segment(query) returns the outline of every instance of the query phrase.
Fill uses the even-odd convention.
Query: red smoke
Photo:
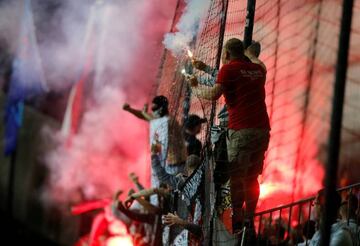
[[[330,86],[325,88],[321,85],[332,82],[328,75],[333,73],[333,70],[325,71],[320,68],[329,67],[336,63],[333,57],[328,57],[329,50],[317,50],[314,62],[312,59],[315,42],[330,43],[329,36],[336,36],[336,29],[330,30],[326,29],[326,19],[330,19],[330,15],[334,15],[334,3],[322,4],[322,15],[319,30],[326,30],[327,37],[316,29],[316,16],[318,12],[319,3],[312,1],[285,2],[257,1],[253,39],[260,41],[262,48],[260,58],[267,65],[266,101],[271,123],[271,139],[265,162],[263,173],[259,179],[261,183],[261,192],[257,210],[261,211],[312,195],[322,187],[324,160],[321,156],[322,147],[327,140],[330,100]],[[236,1],[230,1],[225,40],[234,37],[243,38],[244,23],[246,2]],[[321,116],[316,115],[314,111],[321,112]],[[317,34],[318,40],[314,41]]]
[[[108,35],[103,52],[105,68],[99,85],[91,81],[86,81],[94,85],[89,87],[92,91],[93,99],[89,98],[85,99],[85,109],[77,133],[72,139],[71,148],[67,148],[60,142],[56,149],[47,156],[51,173],[50,178],[50,190],[46,193],[46,197],[58,201],[67,202],[85,199],[108,198],[118,189],[126,191],[134,186],[128,178],[128,173],[135,172],[139,177],[140,182],[146,186],[149,186],[149,169],[150,171],[148,124],[122,110],[123,103],[128,102],[134,107],[142,108],[143,104],[149,101],[151,88],[155,83],[155,79],[163,47],[161,43],[164,33],[169,30],[175,7],[176,1],[168,1],[158,0],[157,4],[144,1],[140,2],[118,3],[121,5],[119,11],[126,9],[129,20],[123,20],[123,29],[115,29],[118,33]],[[136,20],[133,27],[127,24],[132,18]],[[110,63],[111,59],[118,60],[119,64]],[[102,27],[112,30],[111,21],[109,26]],[[118,13],[112,8],[109,14]],[[129,35],[125,39],[124,28]],[[114,41],[114,36],[122,39]],[[120,23],[122,18],[119,14],[115,15],[120,18]],[[113,50],[111,45],[118,49]],[[95,55],[95,59],[101,59]]]

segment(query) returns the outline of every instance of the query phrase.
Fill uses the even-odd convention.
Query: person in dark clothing
[[[114,205],[117,210],[125,215],[132,220],[137,223],[145,223],[152,226],[152,230],[150,236],[150,244],[145,245],[158,246],[162,246],[162,236],[163,230],[161,220],[161,216],[168,213],[172,207],[173,201],[170,190],[168,185],[160,184],[159,188],[144,189],[136,193],[130,194],[128,198],[123,203],[115,198]],[[156,206],[155,209],[149,209],[148,212],[141,212],[137,210],[130,210],[129,208],[133,200],[137,200],[141,205],[148,204],[150,206],[154,206],[145,200],[153,195],[157,195],[159,199],[159,206]],[[144,206],[145,210],[150,207]]]
[[[176,175],[168,174],[162,166],[159,155],[161,151],[160,144],[156,144],[151,147],[152,153],[152,168],[161,183],[169,186],[170,190],[166,190],[158,188],[153,188],[132,194],[126,199],[125,204],[135,199],[142,197],[146,197],[153,194],[161,194],[165,199],[164,205],[168,205],[168,209],[167,213],[163,208],[159,214],[167,215],[163,217],[165,225],[176,225],[175,231],[175,235],[185,229],[196,236],[201,235],[201,226],[193,223],[187,220],[189,213],[186,208],[181,209],[177,197],[178,197],[177,190],[185,183],[187,178],[194,172],[201,163],[201,159],[195,155],[188,156],[183,173]],[[145,215],[147,222],[155,222],[155,217],[151,216]],[[176,211],[180,212],[178,217]],[[177,208],[175,208],[175,203],[177,203]],[[140,217],[143,219],[144,215]],[[140,218],[138,214],[138,218]]]
[[[159,157],[156,150],[156,146],[153,146],[152,163],[152,168],[158,177],[161,182],[169,185],[175,190],[180,190],[178,195],[174,194],[176,198],[179,194],[181,197],[181,188],[197,169],[200,165],[201,161],[200,157],[194,154],[188,156],[186,161],[185,168],[183,173],[177,175],[173,175],[166,173],[165,169],[160,165]],[[202,229],[201,225],[197,222],[193,220],[195,216],[194,211],[189,211],[188,209],[182,201],[182,199],[176,199],[177,207],[173,213],[169,213],[163,217],[163,224],[171,226],[176,226],[175,228],[179,229],[179,233],[184,229],[191,233],[194,236],[190,236],[191,240],[190,245],[198,245],[202,236]],[[191,205],[196,206],[195,203]]]
[[[189,115],[189,116],[185,122],[184,127],[185,129],[184,136],[186,144],[188,156],[193,155],[199,156],[200,158],[202,147],[202,142],[195,137],[200,133],[202,124],[207,122],[207,120],[203,118],[201,118],[197,115],[193,114],[191,115]]]

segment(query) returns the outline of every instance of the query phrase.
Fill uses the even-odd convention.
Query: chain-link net
[[[260,41],[261,47],[260,60],[265,63],[267,70],[265,88],[267,112],[270,120],[271,134],[269,146],[266,156],[260,184],[260,199],[257,205],[258,210],[268,209],[281,204],[288,203],[315,193],[322,186],[323,172],[327,147],[335,66],[341,18],[342,1],[290,1],[282,0],[270,1],[260,0],[256,4],[253,40]],[[168,51],[165,55],[156,93],[167,95],[170,100],[170,111],[181,124],[188,114],[197,114],[208,119],[208,124],[198,136],[204,146],[210,146],[210,126],[219,124],[218,114],[225,102],[223,97],[217,100],[216,104],[192,94],[181,72],[183,68],[197,76],[199,83],[210,86],[214,84],[220,62],[222,44],[231,38],[243,39],[245,25],[246,1],[232,0],[227,1],[213,0],[208,13],[201,26],[200,31],[190,47],[196,59],[204,62],[210,67],[216,69],[209,74],[187,66],[190,62],[185,52],[183,56],[175,58]],[[358,66],[359,54],[358,37],[360,33],[359,20],[360,3],[356,0],[354,8],[352,34],[342,136],[341,163],[342,180],[347,184],[357,182],[359,175],[351,173],[350,168],[357,163],[360,144],[358,131],[359,121],[356,116],[359,109],[356,102],[359,96]],[[205,189],[206,193],[205,206],[215,208],[209,210],[211,217],[220,218],[204,224],[205,232],[215,228],[212,236],[216,245],[230,245],[235,241],[231,234],[231,205],[229,184],[214,185],[213,177],[215,166],[214,157],[207,156]],[[281,222],[284,228],[284,238],[290,234],[296,224],[300,224],[309,218],[311,210],[310,205],[275,212],[269,217],[264,215],[260,220]],[[289,215],[296,219],[289,221]],[[226,20],[223,26],[221,20]],[[218,235],[223,232],[227,235]]]

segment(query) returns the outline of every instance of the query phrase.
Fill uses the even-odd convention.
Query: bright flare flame
[[[187,53],[190,58],[193,58],[193,53],[188,49],[187,48]]]
[[[116,236],[109,238],[106,242],[106,246],[134,246],[134,245],[130,237],[131,236]]]
[[[181,73],[185,75],[186,74],[186,70],[184,68],[183,70],[182,68]]]
[[[263,199],[268,197],[273,193],[281,188],[279,185],[280,184],[270,183],[265,183],[265,182],[260,184],[260,198],[262,198]]]

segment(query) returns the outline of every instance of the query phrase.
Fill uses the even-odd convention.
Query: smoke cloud
[[[91,96],[92,100],[87,101],[78,134],[74,136],[71,147],[67,148],[61,136],[57,136],[56,140],[61,142],[57,148],[47,156],[48,167],[51,171],[50,188],[46,194],[51,194],[51,198],[60,201],[65,201],[70,199],[80,191],[82,196],[88,199],[103,197],[108,197],[118,189],[128,189],[131,185],[127,176],[129,172],[135,171],[144,185],[148,184],[150,165],[148,155],[149,151],[148,144],[147,124],[122,110],[122,104],[127,101],[141,108],[143,103],[148,102],[149,90],[154,82],[157,66],[162,49],[161,38],[164,32],[168,30],[174,9],[174,1],[161,1],[157,4],[145,1],[126,1],[116,2],[98,1],[94,4],[83,1],[68,1],[61,10],[62,28],[66,41],[64,46],[57,47],[56,42],[44,44],[47,58],[54,57],[53,62],[49,64],[50,77],[54,79],[69,76],[66,81],[77,80],[79,71],[90,64],[91,85],[92,91]],[[61,88],[62,84],[56,83],[55,88]]]
[[[186,0],[186,5],[183,13],[179,21],[176,26],[178,31],[173,33],[167,33],[164,37],[163,43],[167,49],[171,50],[174,56],[181,54],[185,48],[189,47],[189,45],[194,39],[199,29],[201,19],[205,17],[205,16],[208,11],[211,1],[209,0]]]
[[[44,188],[43,198],[47,201],[64,202],[72,202],[80,197],[87,199],[108,197],[118,189],[126,190],[132,186],[127,176],[129,172],[135,171],[143,184],[148,185],[150,167],[147,124],[122,110],[123,103],[128,101],[132,106],[141,108],[149,99],[149,91],[153,85],[163,47],[161,41],[165,32],[169,30],[175,8],[176,1],[161,0],[149,1],[145,0],[107,1],[72,0],[62,1],[55,0],[46,2],[38,0],[32,2],[34,24],[47,85],[52,92],[63,93],[76,84],[82,74],[86,73],[83,110],[78,133],[73,137],[70,147],[66,145],[66,138],[57,130],[44,127],[44,141],[56,146],[43,157],[49,170],[48,184]],[[16,3],[2,3],[0,11],[0,36],[10,46],[9,50],[14,54],[19,36],[19,26],[22,14],[22,1],[16,1]]]

